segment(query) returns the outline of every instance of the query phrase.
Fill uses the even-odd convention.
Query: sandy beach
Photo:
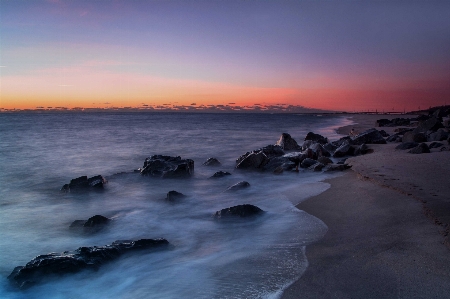
[[[395,149],[396,143],[383,145],[369,145],[375,152],[362,156],[352,157],[346,161],[353,167],[341,176],[327,181],[332,186],[328,190],[299,204],[298,208],[322,220],[328,227],[328,231],[322,239],[306,248],[309,265],[303,276],[284,291],[283,298],[448,298],[450,293],[450,248],[447,235],[450,222],[450,186],[448,182],[450,151],[435,152],[417,155],[409,154],[405,151]],[[353,120],[356,124],[338,129],[339,134],[348,134],[352,128],[360,132],[373,127],[376,120],[382,118],[394,118],[399,116],[369,115],[352,115]],[[384,128],[389,134],[394,128]]]

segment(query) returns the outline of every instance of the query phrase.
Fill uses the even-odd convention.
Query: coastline
[[[305,248],[309,266],[303,275],[283,292],[282,298],[416,298],[447,297],[450,291],[450,248],[447,237],[450,220],[450,187],[446,182],[448,171],[443,165],[450,165],[450,152],[434,152],[430,154],[414,155],[394,149],[397,144],[369,145],[375,152],[371,154],[350,158],[346,161],[354,167],[339,177],[327,180],[332,185],[329,189],[300,203],[297,207],[322,220],[328,227],[328,231],[322,239]],[[340,134],[348,134],[352,128],[360,132],[373,127],[376,119],[385,117],[380,115],[353,115],[355,124],[337,129]],[[383,127],[389,134],[395,128]]]

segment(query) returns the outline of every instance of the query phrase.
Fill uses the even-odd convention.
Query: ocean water
[[[300,142],[310,130],[336,140],[339,136],[333,130],[351,122],[342,117],[284,114],[211,114],[163,113],[3,113],[0,119],[0,298],[277,298],[285,287],[302,275],[308,264],[304,252],[307,245],[321,238],[328,228],[322,221],[294,207],[298,201],[320,193],[329,187],[323,180],[332,175],[307,171],[284,173],[280,175],[235,170],[235,160],[244,153],[276,142],[284,131]],[[86,271],[51,280],[22,291],[11,286],[7,277],[16,266],[24,265],[37,255],[76,249],[81,246],[100,246],[110,244],[115,240],[165,237],[171,244],[170,249],[153,252],[134,252],[104,265],[97,271]],[[158,179],[141,176],[132,170],[142,167],[145,158],[155,154],[178,156],[195,160],[195,175],[188,179]],[[217,210],[245,203],[256,205],[267,212],[254,220],[218,221],[211,217]],[[60,193],[60,188],[74,178],[84,175],[93,176],[99,174],[107,178],[108,183],[102,192],[76,193]],[[86,219],[97,214],[114,219],[109,226],[97,232],[87,233],[69,227],[74,220]],[[188,196],[175,203],[165,202],[164,197],[173,189]],[[237,192],[224,192],[228,187],[242,180],[248,181],[251,187]],[[216,157],[223,163],[214,167],[201,165],[210,157]],[[218,170],[229,171],[232,175],[216,179],[208,178]]]

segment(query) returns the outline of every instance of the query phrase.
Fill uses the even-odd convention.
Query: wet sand
[[[397,144],[369,145],[375,150],[372,154],[350,158],[348,161],[353,167],[341,176],[327,181],[331,184],[331,188],[319,195],[300,203],[297,207],[322,220],[329,228],[324,238],[306,248],[309,265],[303,276],[284,291],[283,298],[448,298],[450,293],[450,248],[447,236],[450,219],[450,184],[447,183],[450,172],[450,151],[416,155],[394,149]],[[373,127],[376,119],[389,118],[381,115],[353,115],[354,121],[359,124],[341,128],[339,133],[349,132],[352,127],[360,131]],[[388,133],[394,128],[384,128]]]

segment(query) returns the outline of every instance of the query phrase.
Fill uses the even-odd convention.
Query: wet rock
[[[333,157],[337,158],[340,157],[351,155],[353,155],[355,149],[349,144],[342,144],[341,146],[337,148],[333,155]]]
[[[261,168],[266,164],[269,162],[269,158],[264,154],[265,153],[261,151],[259,152],[255,152],[251,153],[244,158],[237,164],[236,168],[239,169],[260,168]]]
[[[220,166],[221,164],[221,162],[216,158],[208,158],[203,164],[203,165],[208,166]]]
[[[157,177],[166,178],[178,178],[189,177],[193,175],[194,171],[194,161],[191,159],[183,159],[179,156],[176,157],[160,155],[154,155],[145,159],[143,167],[140,171],[141,175]]]
[[[330,152],[324,148],[324,146],[319,143],[313,143],[315,144],[311,144],[309,148],[310,149],[313,151],[314,155],[314,156],[318,157],[322,156],[329,157],[331,156]]]
[[[264,165],[262,169],[265,171],[272,171],[274,172],[275,170],[280,168],[284,170],[290,170],[296,167],[296,163],[293,159],[283,156],[279,157],[275,157],[271,159],[270,159],[268,163]]]
[[[405,142],[403,143],[402,143],[395,147],[395,149],[404,150],[413,148],[418,146],[420,144],[416,142]]]
[[[332,164],[333,162],[330,158],[322,156],[323,157],[319,157],[317,160],[318,162],[323,164],[325,165]]]
[[[212,177],[211,175],[211,178],[218,178],[223,177],[229,175],[231,175],[231,173],[222,171],[217,171],[219,172],[214,173]]]
[[[308,168],[312,166],[317,163],[317,161],[313,159],[307,158],[303,160],[300,165],[303,168]]]
[[[319,134],[316,134],[312,132],[308,132],[304,140],[311,140],[317,142],[321,144],[325,144],[328,143],[328,139],[325,137]]]
[[[418,147],[413,148],[409,151],[407,152],[410,153],[415,154],[430,153],[430,151],[428,147],[425,143],[422,143],[417,146]]]
[[[174,190],[168,192],[165,199],[168,201],[172,201],[179,200],[186,197],[187,196],[182,193],[178,192]]]
[[[277,142],[276,145],[280,146],[283,150],[298,150],[301,148],[296,141],[292,138],[290,134],[286,133],[282,133],[281,137],[280,138]]]
[[[399,136],[399,134],[394,134],[386,138],[386,141],[389,142],[400,142],[402,141],[402,137]]]
[[[25,288],[37,283],[41,282],[46,278],[53,278],[56,276],[60,276],[79,272],[83,270],[97,270],[100,266],[117,258],[126,253],[141,250],[159,248],[170,243],[164,239],[141,239],[136,241],[123,240],[114,242],[110,245],[98,247],[81,247],[73,251],[66,251],[62,253],[52,253],[38,256],[33,259],[24,266],[16,267],[8,277],[8,279],[20,288]]]
[[[319,171],[321,171],[325,166],[325,165],[319,162],[317,162],[317,163],[309,167],[308,170]]]
[[[93,177],[89,178],[86,176],[82,176],[75,179],[72,179],[69,184],[65,184],[61,189],[61,191],[67,192],[78,191],[84,191],[92,189],[102,189],[105,183],[106,185],[107,181],[104,177],[100,176],[102,175],[98,175]]]
[[[353,154],[356,156],[357,155],[363,155],[367,153],[368,153],[369,149],[367,145],[365,144],[361,144],[361,145],[356,147]]]
[[[414,142],[420,143],[421,142],[426,142],[427,140],[427,138],[425,134],[423,133],[417,133],[413,131],[409,131],[411,132],[407,132],[403,135],[402,140],[403,143]]]
[[[379,131],[374,128],[373,128],[359,134],[351,139],[352,140],[352,144],[356,145],[360,145],[364,143],[367,144],[385,144],[386,142],[382,135]]]
[[[336,141],[333,141],[331,144],[335,146],[337,148],[345,144],[352,144],[352,138],[348,136],[344,136],[346,137],[343,137]]]
[[[240,181],[242,182],[239,182],[234,185],[233,185],[226,189],[226,191],[235,191],[243,189],[250,187],[250,185],[249,183],[245,181]]]
[[[89,218],[84,224],[83,227],[93,227],[101,225],[105,225],[105,224],[109,223],[110,219],[101,215],[94,215],[94,216]]]
[[[338,147],[338,146],[335,145],[331,143],[326,143],[328,144],[323,145],[323,148],[331,154],[329,155],[332,155]]]
[[[248,204],[242,204],[244,205],[239,205],[217,211],[214,215],[215,218],[225,218],[242,217],[240,218],[248,217],[252,217],[263,214],[264,212],[263,210],[256,206]]]

